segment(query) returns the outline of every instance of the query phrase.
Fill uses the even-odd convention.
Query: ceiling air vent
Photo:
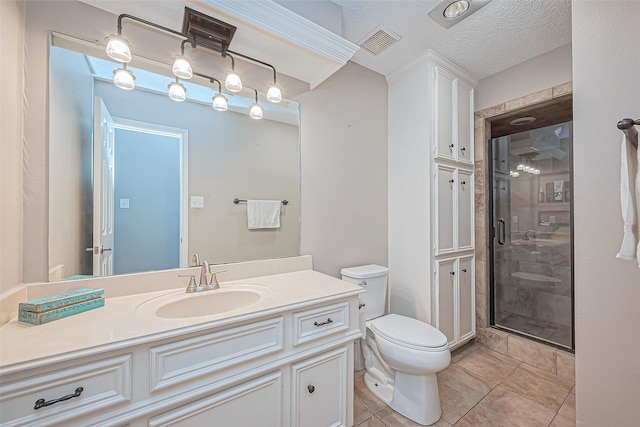
[[[402,38],[402,37],[385,27],[379,26],[363,38],[358,44],[360,46],[375,55],[377,55],[384,50]]]

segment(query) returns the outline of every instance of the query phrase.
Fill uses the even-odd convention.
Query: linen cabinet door
[[[466,257],[460,257],[458,263],[458,307],[459,329],[459,343],[472,338],[475,334],[475,269],[474,256],[468,256]]]
[[[456,222],[454,208],[454,201],[457,188],[456,179],[456,169],[446,166],[440,165],[436,165],[435,196],[436,201],[435,212],[434,232],[435,236],[435,255],[450,253],[455,251],[455,241],[454,226]]]
[[[435,157],[454,160],[457,158],[457,149],[454,142],[454,132],[453,123],[454,107],[453,90],[454,76],[441,67],[435,66],[434,79],[435,115],[434,119],[435,127]]]
[[[457,160],[462,163],[473,164],[474,160],[473,145],[473,91],[472,87],[463,81],[456,79],[455,84],[457,95],[457,121],[456,125],[457,137]]]
[[[347,425],[347,348],[340,348],[292,365],[292,427],[338,427]]]
[[[269,427],[280,427],[282,423],[282,388],[281,371],[269,374],[185,405],[165,413],[152,417],[149,421],[149,427],[192,427],[213,426],[238,427],[252,426]]]
[[[446,335],[449,346],[457,344],[456,333],[456,305],[457,295],[456,285],[457,279],[456,275],[457,265],[457,258],[438,261],[436,261],[436,293],[435,298],[436,304],[435,308],[436,328]]]
[[[457,251],[469,250],[474,248],[475,225],[474,220],[474,176],[473,172],[458,169],[457,177],[457,195],[456,199],[457,205],[457,222],[458,233]]]

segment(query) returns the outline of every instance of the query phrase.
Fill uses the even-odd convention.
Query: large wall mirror
[[[300,170],[299,105],[287,99],[276,105],[268,103],[261,94],[258,101],[264,107],[264,119],[256,120],[249,117],[248,110],[255,97],[252,89],[237,94],[225,94],[229,101],[229,111],[214,111],[210,102],[219,88],[206,79],[193,79],[187,83],[187,101],[176,102],[167,97],[167,84],[174,80],[169,66],[136,57],[129,67],[136,77],[134,90],[123,90],[113,85],[113,71],[121,65],[108,61],[100,46],[52,33],[50,51],[49,113],[49,281],[108,274],[122,274],[189,266],[195,253],[212,264],[299,255],[300,229]],[[247,228],[247,204],[232,202],[236,199],[288,200],[281,208],[280,228],[253,230]]]

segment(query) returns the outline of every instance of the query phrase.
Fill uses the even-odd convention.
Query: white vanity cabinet
[[[407,67],[388,76],[389,94],[389,252],[391,311],[419,319],[436,326],[446,334],[452,348],[460,345],[475,335],[475,309],[471,301],[473,297],[473,275],[460,279],[458,269],[475,254],[474,181],[483,177],[474,177],[473,118],[473,91],[476,81],[457,66],[430,50],[426,55]],[[444,269],[455,274],[440,274]],[[467,274],[474,268],[467,266]]]
[[[446,335],[450,347],[455,347],[471,339],[475,334],[475,259],[473,255],[437,260],[435,270],[436,284],[434,288],[434,304],[435,326]]]
[[[307,302],[233,320],[176,333],[148,337],[115,350],[70,358],[63,362],[53,360],[42,367],[32,367],[2,375],[0,401],[1,408],[0,423],[3,427],[32,426],[74,426],[149,427],[172,426],[276,427],[351,426],[353,421],[353,341],[359,337],[357,290],[342,296]],[[36,410],[32,407],[39,398],[49,400],[73,393],[79,386],[84,388],[81,394]]]

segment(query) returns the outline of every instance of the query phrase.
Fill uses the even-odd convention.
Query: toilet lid
[[[447,338],[442,332],[428,324],[416,319],[394,314],[390,314],[373,320],[370,323],[372,330],[378,335],[392,342],[401,346],[416,348],[429,349],[439,348],[447,345]]]

